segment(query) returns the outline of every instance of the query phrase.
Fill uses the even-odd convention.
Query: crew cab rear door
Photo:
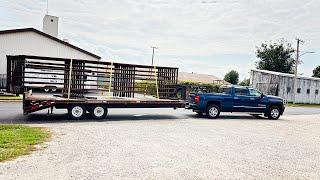
[[[234,105],[234,111],[253,112],[258,112],[263,111],[263,108],[259,106],[261,99],[261,93],[260,95],[258,94],[259,92],[251,88],[243,87],[237,87],[235,88]]]
[[[249,102],[250,98],[249,96],[249,92],[248,88],[242,87],[235,87],[234,97],[233,102],[233,111],[242,112],[240,111],[245,111],[247,110],[247,106],[249,106]]]

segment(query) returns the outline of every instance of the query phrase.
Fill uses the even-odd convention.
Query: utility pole
[[[151,64],[153,67],[154,61],[154,55],[155,49],[158,49],[158,47],[152,46],[150,47],[153,49],[152,54],[152,60]]]
[[[49,0],[47,0],[46,15],[48,15],[49,2]]]
[[[294,94],[293,99],[293,103],[294,105],[296,100],[297,86],[297,73],[298,69],[299,57],[299,49],[300,43],[303,43],[304,41],[298,38],[296,38],[297,42],[296,57],[295,67],[294,78],[294,86],[293,90]]]

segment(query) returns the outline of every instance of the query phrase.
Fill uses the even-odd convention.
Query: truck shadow
[[[279,121],[284,120],[280,118],[277,120],[268,119],[267,117],[262,116],[258,117],[254,117],[250,115],[244,114],[222,114],[216,119],[209,119],[204,115],[190,114],[192,115],[186,115],[190,118],[196,118],[200,120],[213,120],[211,121],[220,120],[238,120],[245,121],[243,120],[258,121]]]

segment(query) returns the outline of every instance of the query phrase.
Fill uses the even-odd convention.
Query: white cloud
[[[275,40],[282,38],[287,39],[293,43],[297,35],[307,42],[303,45],[303,49],[320,49],[320,11],[320,0],[261,0],[257,1],[249,0],[116,0],[93,0],[89,1],[79,0],[56,0],[50,1],[49,13],[60,17],[60,37],[65,38],[91,51],[96,52],[106,58],[118,59],[124,61],[148,63],[151,56],[150,45],[155,45],[160,47],[157,54],[162,63],[169,63],[175,60],[169,56],[179,57],[183,59],[183,63],[171,63],[179,66],[184,70],[190,71],[195,70],[199,72],[203,71],[222,76],[226,70],[233,68],[239,70],[243,76],[250,70],[246,69],[254,65],[254,58],[239,63],[236,59],[238,54],[248,54],[248,58],[252,57],[256,46],[264,41]],[[41,21],[45,11],[46,1],[32,0],[23,0],[17,1],[5,0],[0,3],[0,28],[13,28],[27,26],[32,26],[41,29]],[[235,61],[231,65],[219,60],[211,61],[209,57],[221,54],[234,54]],[[203,56],[208,57],[202,60]]]

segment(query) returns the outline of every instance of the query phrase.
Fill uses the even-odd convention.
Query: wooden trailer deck
[[[58,109],[63,109],[67,108],[72,105],[82,105],[87,106],[99,104],[100,105],[104,105],[108,108],[185,108],[185,101],[181,100],[164,99],[148,98],[138,98],[116,97],[105,97],[101,96],[93,97],[78,99],[70,99],[53,95],[47,94],[35,94],[31,95],[25,94],[24,101],[24,105],[23,110],[25,115],[26,114],[45,109],[54,107]]]

